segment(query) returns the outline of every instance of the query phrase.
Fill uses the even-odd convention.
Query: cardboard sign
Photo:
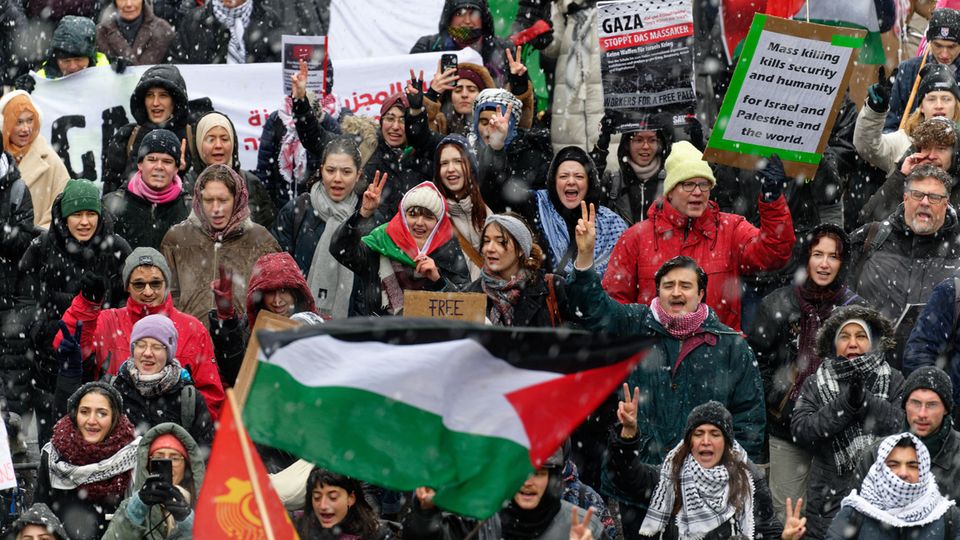
[[[604,109],[618,112],[618,130],[633,129],[647,122],[650,115],[665,111],[677,113],[692,111],[696,98],[694,86],[693,36],[694,32],[692,0],[621,0],[597,2],[597,31],[601,52],[601,70]]]
[[[261,354],[257,333],[261,330],[274,331],[288,330],[300,327],[301,323],[292,319],[275,314],[262,308],[257,315],[256,322],[250,335],[244,357],[234,387],[233,387],[239,408],[242,410],[254,379]]]
[[[405,290],[403,316],[408,317],[434,318],[460,320],[483,323],[486,317],[487,295],[482,293],[455,293]]]
[[[812,178],[815,174],[842,102],[854,62],[866,35],[866,31],[793,21],[756,13],[704,155],[705,160],[746,169],[755,169],[758,161],[773,154],[780,155],[788,176]]]

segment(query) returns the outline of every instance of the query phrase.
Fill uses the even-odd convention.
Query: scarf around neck
[[[862,376],[865,382],[864,387],[879,399],[888,399],[890,390],[891,368],[884,358],[884,350],[874,350],[864,355],[849,359],[835,356],[825,359],[815,373],[817,394],[823,403],[829,403],[841,396],[840,382],[847,383],[856,376]],[[853,471],[863,450],[875,441],[875,436],[863,432],[862,421],[852,420],[846,428],[835,436],[832,441],[834,460],[841,475]]]
[[[815,285],[809,279],[803,284],[795,287],[795,292],[800,309],[800,332],[798,338],[797,375],[789,396],[790,400],[796,401],[799,397],[804,381],[818,369],[821,364],[822,360],[817,353],[816,336],[822,323],[827,319],[836,307],[846,305],[856,299],[856,295],[847,287],[841,287],[837,289],[824,288]]]
[[[541,228],[555,264],[559,264],[563,259],[570,245],[570,235],[567,223],[551,202],[547,190],[537,190],[535,193]],[[611,210],[604,206],[598,206],[596,214],[596,242],[594,250],[594,267],[602,278],[616,242],[627,228],[625,222]],[[566,275],[571,273],[573,269],[573,257],[561,268],[554,268],[554,272]]]
[[[514,321],[514,313],[515,307],[525,287],[529,275],[527,271],[522,269],[508,281],[487,273],[486,269],[481,269],[481,287],[491,301],[492,305],[488,313],[491,324],[498,326],[512,326]]]
[[[357,205],[358,196],[352,192],[342,201],[336,202],[332,200],[321,182],[317,182],[311,189],[310,198],[313,209],[325,224],[324,229],[318,241],[307,276],[307,284],[315,299],[318,310],[322,315],[337,319],[347,317],[351,292],[353,287],[354,273],[339,263],[330,253],[330,246],[332,239],[342,223],[351,216]]]
[[[146,375],[141,374],[132,358],[124,362],[120,369],[124,371],[138,392],[143,396],[148,398],[167,394],[175,390],[182,378],[190,378],[176,359],[169,359],[162,369],[158,373]]]
[[[638,180],[644,183],[653,178],[654,178],[661,168],[661,160],[659,156],[656,156],[647,166],[642,166],[635,163],[632,158],[628,158],[627,162],[635,174]]]
[[[134,436],[134,428],[126,416],[121,414],[117,424],[104,440],[98,443],[87,443],[69,415],[62,417],[54,427],[52,439],[42,448],[48,455],[48,464],[51,488],[62,490],[71,490],[83,486],[89,500],[98,502],[113,498],[121,499],[130,483],[131,472],[136,464],[136,452],[140,439]]]
[[[709,310],[706,304],[701,302],[698,306],[696,311],[679,315],[670,315],[663,309],[658,296],[654,297],[651,303],[651,307],[654,313],[655,318],[671,336],[681,341],[694,335],[701,327],[709,314]]]
[[[230,36],[227,59],[227,64],[241,64],[246,63],[246,49],[244,39],[244,33],[250,22],[254,0],[247,0],[242,5],[232,8],[227,8],[223,5],[222,0],[213,0],[211,4],[215,18],[229,30]]]
[[[737,513],[729,500],[729,474],[727,468],[721,464],[707,470],[698,464],[691,454],[684,459],[679,475],[681,503],[675,521],[682,539],[700,539],[730,520],[735,519],[737,531],[746,538],[754,538],[755,523],[753,509],[755,488],[753,476],[747,471],[750,490],[742,511]],[[651,499],[647,513],[639,532],[644,536],[653,536],[664,532],[669,524],[675,505],[675,480],[672,474],[673,459],[683,445],[681,441],[666,457],[661,467],[660,480]],[[732,455],[742,463],[747,464],[746,451],[734,440]]]
[[[929,452],[919,439],[908,432],[890,436],[883,440],[878,449],[877,458],[864,478],[859,492],[855,489],[841,501],[841,507],[851,507],[863,514],[877,520],[886,525],[897,528],[920,527],[938,520],[956,503],[942,496],[931,471],[931,460]],[[907,436],[914,441],[920,465],[919,483],[913,484],[900,479],[885,463],[886,458],[897,443]]]
[[[182,181],[178,173],[175,175],[173,181],[165,188],[161,191],[157,191],[148,186],[143,180],[141,171],[137,171],[128,183],[127,189],[130,193],[147,201],[155,205],[164,204],[174,201],[179,197],[182,191]]]

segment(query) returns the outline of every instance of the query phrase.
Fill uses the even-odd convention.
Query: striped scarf
[[[889,396],[891,369],[884,359],[883,351],[875,350],[861,356],[849,359],[835,356],[824,360],[815,375],[818,395],[823,403],[829,403],[841,396],[840,382],[848,382],[855,376],[863,376],[866,382],[864,386],[876,397],[886,400]],[[861,421],[854,420],[832,440],[835,464],[841,474],[853,471],[861,452],[875,440],[874,436],[864,433]]]
[[[250,22],[254,0],[247,0],[241,5],[234,8],[225,8],[221,0],[212,0],[212,6],[214,15],[219,22],[229,30],[230,34],[227,62],[229,64],[241,64],[246,63],[246,49],[244,41],[244,33]]]
[[[750,486],[750,493],[741,512],[737,514],[729,499],[729,472],[723,464],[705,470],[691,455],[687,455],[679,472],[681,506],[676,516],[676,523],[680,538],[698,540],[734,518],[738,532],[746,538],[753,538],[755,527],[753,512],[754,480],[751,474],[747,473]],[[667,456],[661,468],[660,480],[650,501],[648,510],[639,533],[644,536],[654,536],[666,531],[675,505],[675,480],[671,470],[674,458],[682,446],[682,441]],[[734,440],[732,454],[743,463],[747,462],[746,451]]]

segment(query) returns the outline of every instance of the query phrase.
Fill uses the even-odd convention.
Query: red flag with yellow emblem
[[[195,509],[193,533],[195,538],[239,539],[246,540],[287,540],[299,538],[280,500],[271,486],[266,471],[243,426],[232,390],[228,390],[228,406],[223,408],[204,480]]]

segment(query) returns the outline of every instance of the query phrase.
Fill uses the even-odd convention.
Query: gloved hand
[[[610,139],[615,129],[618,117],[617,113],[611,110],[606,110],[604,115],[600,121],[599,137],[596,146],[604,151],[608,150]]]
[[[889,106],[892,86],[892,82],[886,75],[884,66],[880,66],[878,72],[878,82],[871,85],[868,89],[867,105],[875,112],[880,113],[887,113]]]
[[[118,57],[111,62],[111,66],[116,74],[123,74],[128,66],[130,65],[130,61],[123,57]]]
[[[540,34],[528,42],[532,47],[538,50],[542,50],[549,46],[552,42],[554,37],[554,31],[551,21],[544,21],[550,28],[546,31]]]
[[[221,265],[219,267],[219,279],[213,281],[211,285],[214,295],[218,320],[225,320],[232,319],[235,314],[233,299],[232,278],[233,272]]]
[[[163,488],[166,492],[166,498],[162,503],[165,509],[171,513],[176,521],[180,522],[186,519],[191,514],[191,507],[184,497],[180,489],[173,485],[164,483]]]
[[[406,93],[409,104],[409,109],[419,110],[423,108],[423,72],[418,79],[412,69],[410,72],[411,77],[406,89]]]
[[[783,189],[783,184],[786,179],[784,168],[781,160],[778,155],[774,154],[768,158],[766,167],[757,170],[755,175],[761,186],[762,200],[765,202],[772,202],[781,196]]]
[[[856,410],[861,409],[864,404],[865,398],[864,380],[862,374],[858,371],[851,380],[848,387],[847,396],[847,402],[850,407]]]
[[[14,82],[14,88],[20,90],[26,91],[28,93],[32,93],[35,88],[36,82],[33,76],[31,76],[28,72],[17,77]]]
[[[84,272],[80,279],[80,285],[81,295],[86,299],[93,303],[100,304],[103,300],[109,284],[107,278],[103,275],[92,272]]]
[[[58,323],[62,337],[63,338],[57,349],[57,353],[61,361],[60,373],[67,377],[78,377],[82,376],[82,366],[81,339],[83,323],[78,320],[77,325],[76,333],[71,335],[68,327],[64,321],[60,320]]]
[[[156,479],[157,477],[152,478],[148,478],[138,493],[140,499],[145,505],[150,506],[164,503],[168,496],[167,487],[173,488],[172,485],[162,480]]]

